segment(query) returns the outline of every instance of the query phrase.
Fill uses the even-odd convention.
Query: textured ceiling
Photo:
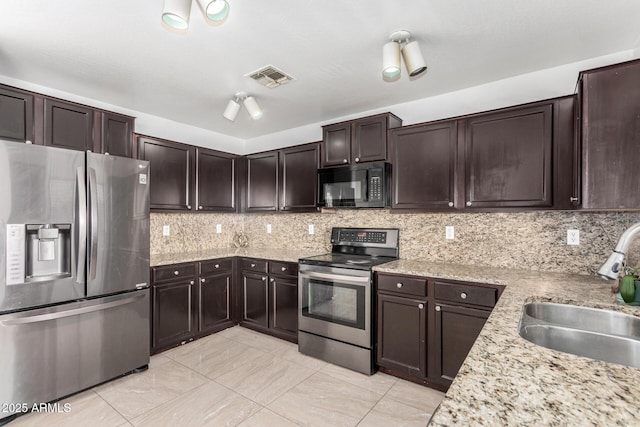
[[[169,31],[161,24],[162,0],[114,0],[99,2],[83,0],[2,0],[0,7],[4,22],[0,26],[0,74],[13,78],[242,139],[247,139],[312,123],[444,93],[534,71],[640,47],[640,0],[402,0],[334,1],[306,0],[228,0],[232,10],[226,22],[216,26],[207,24],[194,0],[189,28],[183,35]],[[381,76],[381,50],[391,31],[407,28],[420,43],[429,71],[411,82],[405,70],[398,82],[384,82]],[[253,94],[265,113],[262,120],[254,121],[242,110],[234,124],[221,117],[227,102],[238,90]],[[243,75],[270,63],[293,76],[297,80],[274,90],[264,87]]]

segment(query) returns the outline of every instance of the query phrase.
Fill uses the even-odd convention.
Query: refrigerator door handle
[[[77,193],[76,206],[76,210],[78,221],[78,247],[76,259],[76,282],[80,283],[84,283],[84,278],[86,258],[87,219],[86,214],[87,205],[85,179],[83,166],[76,169],[76,189]]]
[[[90,229],[88,253],[89,260],[88,273],[88,279],[90,280],[95,279],[96,275],[97,252],[98,238],[98,218],[96,172],[94,168],[88,168],[88,176],[89,198],[88,210],[90,225]]]
[[[92,305],[63,311],[40,314],[24,317],[2,320],[0,321],[0,325],[7,326],[14,326],[48,321],[85,314],[125,305],[133,302],[145,296],[144,293],[137,293],[137,294],[127,298]]]

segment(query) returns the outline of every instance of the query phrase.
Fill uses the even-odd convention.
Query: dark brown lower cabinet
[[[269,320],[271,329],[280,337],[297,341],[298,323],[298,296],[297,289],[298,287],[297,278],[289,277],[270,277],[270,284],[272,301]]]
[[[181,281],[152,285],[152,353],[157,349],[165,348],[192,340],[197,329],[196,325],[197,319],[195,314],[196,310],[194,297],[196,289],[193,277]]]
[[[433,348],[435,355],[435,371],[433,375],[449,385],[453,380],[465,359],[490,314],[492,310],[482,310],[465,307],[449,305],[436,302],[435,307],[435,329],[434,338],[435,344]]]
[[[266,273],[264,274],[244,271],[242,274],[242,324],[264,329],[268,329],[269,324],[268,319],[268,278]]]
[[[199,307],[199,333],[207,333],[214,332],[233,322],[232,317],[232,271],[224,271],[218,274],[205,276],[200,278],[198,295]]]
[[[423,378],[427,376],[426,354],[427,348],[427,322],[426,315],[427,299],[411,298],[378,293],[377,302],[378,325],[377,332],[377,365],[396,370],[412,376]]]

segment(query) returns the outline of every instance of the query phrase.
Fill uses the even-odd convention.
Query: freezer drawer
[[[149,288],[113,296],[81,301],[40,309],[8,314],[0,316],[0,395],[0,402],[18,404],[44,403],[66,396],[124,374],[149,363]],[[0,417],[5,417],[12,414],[3,412]]]

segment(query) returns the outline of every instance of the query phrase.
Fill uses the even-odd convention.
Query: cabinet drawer
[[[457,284],[449,283],[435,282],[434,287],[435,299],[439,301],[446,301],[469,304],[489,307],[493,307],[497,300],[498,289],[474,285]]]
[[[177,264],[152,268],[152,282],[154,283],[178,280],[195,277],[196,273],[195,264],[191,263],[186,264]]]
[[[232,258],[226,258],[224,259],[219,259],[204,261],[199,262],[200,268],[200,275],[204,275],[226,270],[232,270]]]
[[[297,276],[298,272],[298,264],[296,263],[285,262],[271,261],[269,264],[269,273],[271,274],[289,276]]]
[[[267,273],[267,261],[248,258],[242,258],[241,263],[241,270],[254,271],[263,273]]]
[[[378,290],[382,290],[404,294],[419,296],[427,296],[427,280],[424,278],[393,275],[378,274],[377,283]]]

